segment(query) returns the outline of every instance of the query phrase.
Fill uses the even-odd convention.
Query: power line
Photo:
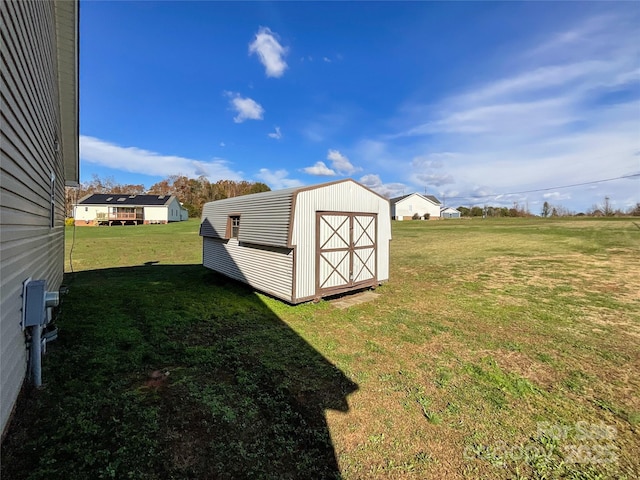
[[[640,177],[640,173],[633,174],[616,177],[592,181],[567,185],[522,191],[515,192],[480,195],[473,195],[449,197],[449,199],[478,199],[521,194],[541,192],[545,191],[569,188],[577,187],[607,182],[617,180],[636,177]]]

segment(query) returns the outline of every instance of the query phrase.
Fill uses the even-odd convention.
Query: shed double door
[[[375,285],[377,280],[377,247],[376,243],[377,233],[377,214],[363,213],[331,212],[316,212],[316,294],[320,296]]]

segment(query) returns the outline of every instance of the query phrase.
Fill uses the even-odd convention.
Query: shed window
[[[231,216],[230,219],[230,227],[231,225],[230,236],[232,238],[238,238],[239,232],[240,220],[240,216]]]

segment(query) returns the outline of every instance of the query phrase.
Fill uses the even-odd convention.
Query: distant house
[[[122,225],[155,224],[165,224],[171,222],[183,221],[188,219],[188,212],[173,195],[138,195],[116,194],[89,194],[81,199],[74,207],[74,217],[77,226],[113,225],[114,223]]]
[[[58,303],[58,291],[63,280],[64,262],[64,218],[65,186],[77,186],[79,166],[78,155],[78,1],[12,1],[2,0],[0,4],[0,30],[2,39],[1,70],[2,119],[0,123],[0,154],[2,169],[0,176],[0,351],[0,430],[4,432],[26,376],[36,385],[41,378],[41,347],[54,338],[52,329],[43,335],[44,325],[49,321],[52,308]]]
[[[423,219],[427,213],[430,219],[440,219],[441,203],[436,197],[429,195],[422,195],[418,193],[410,194],[390,199],[391,211],[391,215],[394,220],[411,220],[416,215]]]
[[[440,212],[440,217],[443,218],[460,218],[461,216],[461,212],[451,207],[441,207]]]

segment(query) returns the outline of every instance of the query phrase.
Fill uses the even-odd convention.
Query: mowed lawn
[[[59,338],[50,348],[44,364],[45,389],[25,392],[2,450],[2,478],[306,478],[617,478],[636,479],[640,474],[640,221],[632,219],[584,219],[489,219],[394,222],[391,249],[391,278],[373,301],[341,310],[330,301],[290,306],[202,268],[198,220],[162,226],[80,228],[67,230],[66,281],[69,289],[58,318]]]

